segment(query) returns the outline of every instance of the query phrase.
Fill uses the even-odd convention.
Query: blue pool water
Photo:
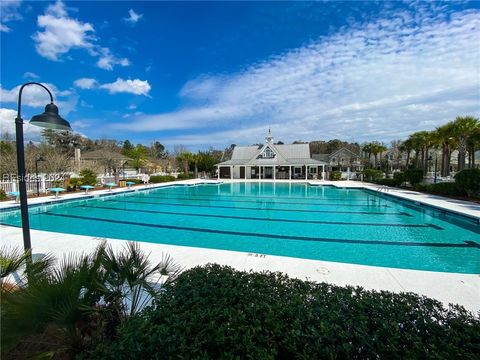
[[[329,186],[312,186],[301,183],[236,183],[231,184],[167,187],[32,208],[30,214],[31,228],[40,230],[168,244],[228,250],[389,267],[463,273],[480,273],[480,226],[471,221],[406,203],[401,203],[393,197],[359,189],[340,189]],[[1,222],[9,225],[20,226],[19,211],[2,213]]]

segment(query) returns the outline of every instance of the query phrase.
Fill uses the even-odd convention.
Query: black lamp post
[[[39,192],[39,187],[38,170],[38,162],[42,162],[47,160],[41,156],[35,160],[35,167],[36,179],[36,183],[37,197],[38,197],[40,193]]]
[[[17,116],[15,120],[16,130],[16,144],[17,156],[18,176],[20,199],[23,238],[25,251],[28,252],[31,260],[31,252],[30,254],[31,244],[28,211],[26,184],[25,158],[24,149],[23,126],[24,123],[21,117],[21,101],[23,89],[27,86],[32,85],[36,85],[41,87],[47,91],[50,97],[50,104],[46,105],[44,113],[32,117],[30,124],[45,128],[67,130],[71,130],[70,124],[64,119],[59,116],[57,107],[53,102],[53,97],[48,88],[41,84],[36,82],[29,82],[24,84],[20,87],[18,99],[18,109]]]

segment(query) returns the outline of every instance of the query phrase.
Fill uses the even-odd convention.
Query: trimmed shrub
[[[341,180],[341,175],[342,175],[341,171],[334,171],[332,172],[331,172],[330,176],[330,180],[336,181]]]
[[[173,176],[165,175],[167,176],[151,176],[150,179],[150,183],[159,183],[166,182],[175,181],[175,177]]]
[[[409,169],[405,171],[405,180],[407,181],[413,186],[422,182],[423,180],[423,171],[420,169]]]
[[[403,172],[395,172],[393,175],[393,179],[394,179],[397,185],[395,186],[399,186],[403,184],[402,183],[406,181],[405,177],[405,173]]]
[[[458,187],[467,194],[468,197],[472,197],[476,195],[480,190],[480,169],[464,169],[455,175],[455,180]]]
[[[459,187],[456,183],[450,182],[446,182],[444,183],[440,183],[428,185],[427,190],[429,192],[435,194],[447,196],[462,196],[466,194],[459,188]]]
[[[185,180],[193,178],[190,174],[181,173],[179,174],[178,174],[176,179],[179,180]]]
[[[381,170],[373,169],[366,169],[363,171],[363,175],[367,178],[366,179],[370,181],[375,181],[383,178],[383,173]]]
[[[247,273],[213,264],[192,269],[182,274],[173,285],[166,287],[155,306],[129,321],[120,330],[115,340],[97,343],[95,348],[80,355],[79,359],[306,359],[478,359],[480,355],[480,319],[459,306],[452,306],[447,309],[438,301],[410,293],[397,294],[385,291],[370,291],[357,287],[342,287],[293,279],[279,273]]]
[[[69,191],[76,191],[77,189],[78,186],[79,188],[82,184],[83,186],[83,179],[74,177],[73,177],[69,179],[67,185]]]
[[[81,179],[83,183],[83,185],[88,185],[95,186],[96,184],[97,175],[96,174],[93,170],[87,169],[83,169],[80,173]]]
[[[143,184],[143,181],[139,179],[126,179],[124,180],[120,180],[123,181],[128,182],[132,182],[136,184]]]
[[[386,178],[384,179],[380,179],[373,182],[380,185],[383,185],[390,186],[394,187],[399,185],[397,181],[394,179],[390,179]]]
[[[2,201],[7,200],[7,196],[5,191],[2,189],[0,189],[0,201]]]

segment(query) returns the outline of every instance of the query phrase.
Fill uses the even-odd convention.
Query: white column
[[[276,166],[273,166],[273,180],[276,180]]]
[[[350,179],[350,167],[347,167],[347,181],[351,180]]]
[[[247,166],[245,165],[244,176],[245,181],[247,178]]]
[[[46,193],[46,176],[44,175],[42,175],[41,182],[41,186],[40,190],[41,192]]]
[[[325,180],[325,165],[322,165],[322,180]]]
[[[218,168],[217,175],[217,180],[221,179],[220,178],[220,166],[216,167]]]
[[[263,166],[259,166],[259,177],[260,181],[262,178],[262,174]]]
[[[309,179],[308,178],[308,167],[309,166],[305,165],[305,180]]]
[[[291,173],[292,171],[292,166],[289,166],[289,180],[293,179],[292,178],[291,174],[292,175]]]
[[[230,166],[230,179],[233,180],[233,166]]]

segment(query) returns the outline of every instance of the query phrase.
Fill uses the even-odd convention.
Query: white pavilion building
[[[231,159],[215,165],[218,169],[217,174],[218,178],[241,179],[325,179],[325,162],[317,160],[311,158],[309,144],[274,144],[270,129],[263,146],[237,146],[233,149],[233,153]]]

